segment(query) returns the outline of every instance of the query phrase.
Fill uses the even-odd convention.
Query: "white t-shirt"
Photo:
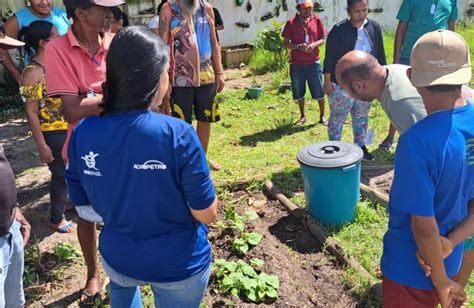
[[[354,50],[359,50],[364,51],[370,54],[371,54],[372,50],[372,46],[369,38],[364,26],[369,21],[366,19],[363,24],[357,31],[357,38]]]
[[[156,15],[149,21],[148,27],[151,29],[158,28],[159,26],[159,17],[160,16]]]

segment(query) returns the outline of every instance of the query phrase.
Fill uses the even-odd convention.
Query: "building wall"
[[[271,19],[263,22],[259,18],[269,12],[275,13],[275,8],[281,5],[283,0],[245,0],[243,6],[237,7],[234,0],[209,0],[209,2],[219,10],[224,20],[225,28],[220,34],[221,43],[223,47],[236,46],[246,44],[251,44],[256,38],[258,31],[262,30],[265,26],[272,26]],[[369,0],[369,7],[373,10],[377,8],[383,8],[383,13],[370,13],[369,17],[379,22],[384,30],[395,30],[397,22],[396,15],[399,7],[402,0]],[[345,9],[346,5],[346,0],[319,0],[325,9],[320,15],[326,27],[329,31],[334,24],[347,16]],[[11,8],[14,12],[25,5],[25,0],[0,0],[0,12],[6,12],[7,8]],[[288,6],[288,11],[286,12],[281,8],[279,17],[274,17],[278,21],[283,21],[296,14],[295,0],[287,0]],[[470,3],[474,5],[474,0],[458,0],[461,14],[461,20],[467,21],[468,19],[466,12]],[[235,25],[236,22],[246,22],[251,25],[246,30]],[[140,9],[151,7],[151,2],[147,1],[143,1],[140,6]],[[145,16],[144,18],[134,19],[141,23],[147,23],[149,16]],[[252,9],[249,14],[246,9],[246,5],[248,1],[253,5]],[[131,6],[129,12],[134,15],[138,10],[136,6]],[[53,0],[53,4],[62,6],[62,0]]]
[[[222,46],[227,47],[240,45],[250,43],[254,41],[258,32],[267,26],[272,26],[271,19],[263,22],[259,18],[269,12],[275,12],[275,8],[282,3],[282,0],[250,0],[253,8],[249,14],[246,9],[246,4],[248,0],[245,0],[241,7],[237,7],[234,0],[209,0],[209,2],[219,10],[224,20],[225,28],[219,34]],[[373,10],[377,8],[383,8],[383,13],[370,13],[369,18],[373,19],[380,23],[384,30],[395,30],[397,23],[396,16],[402,0],[369,0],[369,8]],[[319,13],[328,31],[337,22],[347,17],[346,8],[347,0],[319,0],[326,11]],[[278,21],[283,21],[296,14],[296,9],[295,0],[287,0],[288,6],[288,11],[286,12],[280,9],[280,16],[274,18]],[[458,0],[460,8],[461,20],[467,20],[466,12],[470,3],[474,4],[474,0]],[[250,27],[246,29],[241,28],[235,25],[237,21],[250,23]]]

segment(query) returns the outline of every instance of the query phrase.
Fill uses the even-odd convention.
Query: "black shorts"
[[[173,87],[171,98],[172,115],[189,123],[192,123],[192,112],[194,107],[194,113],[196,120],[203,122],[218,122],[220,119],[220,111],[218,103],[215,99],[216,95],[216,83],[205,85],[198,87]]]

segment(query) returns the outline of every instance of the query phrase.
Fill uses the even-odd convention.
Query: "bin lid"
[[[308,166],[320,168],[332,168],[345,167],[360,161],[363,157],[363,152],[361,148],[355,145],[349,143],[337,141],[326,141],[307,146],[298,152],[297,158],[300,163]]]

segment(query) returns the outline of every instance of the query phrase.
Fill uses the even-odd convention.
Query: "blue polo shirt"
[[[472,168],[474,161],[474,107],[470,104],[459,108],[433,113],[417,123],[400,136],[395,157],[395,174],[390,194],[388,230],[385,235],[381,267],[385,276],[399,284],[414,288],[430,290],[434,288],[430,278],[425,276],[416,258],[417,247],[411,228],[411,215],[435,217],[441,235],[445,235],[461,221],[465,218],[467,211],[467,192],[474,182],[474,174]],[[463,245],[461,244],[454,248],[453,252],[446,258],[444,263],[448,277],[453,277],[458,271],[461,264]]]
[[[169,282],[183,280],[198,273],[211,263],[211,248],[207,238],[207,227],[193,218],[190,209],[201,210],[208,208],[214,201],[215,195],[206,158],[197,135],[192,127],[183,121],[149,111],[135,111],[124,114],[85,118],[75,129],[69,147],[69,164],[66,174],[71,201],[77,206],[90,204],[104,220],[104,227],[100,235],[100,253],[108,264],[119,273],[137,279],[149,282]]]

